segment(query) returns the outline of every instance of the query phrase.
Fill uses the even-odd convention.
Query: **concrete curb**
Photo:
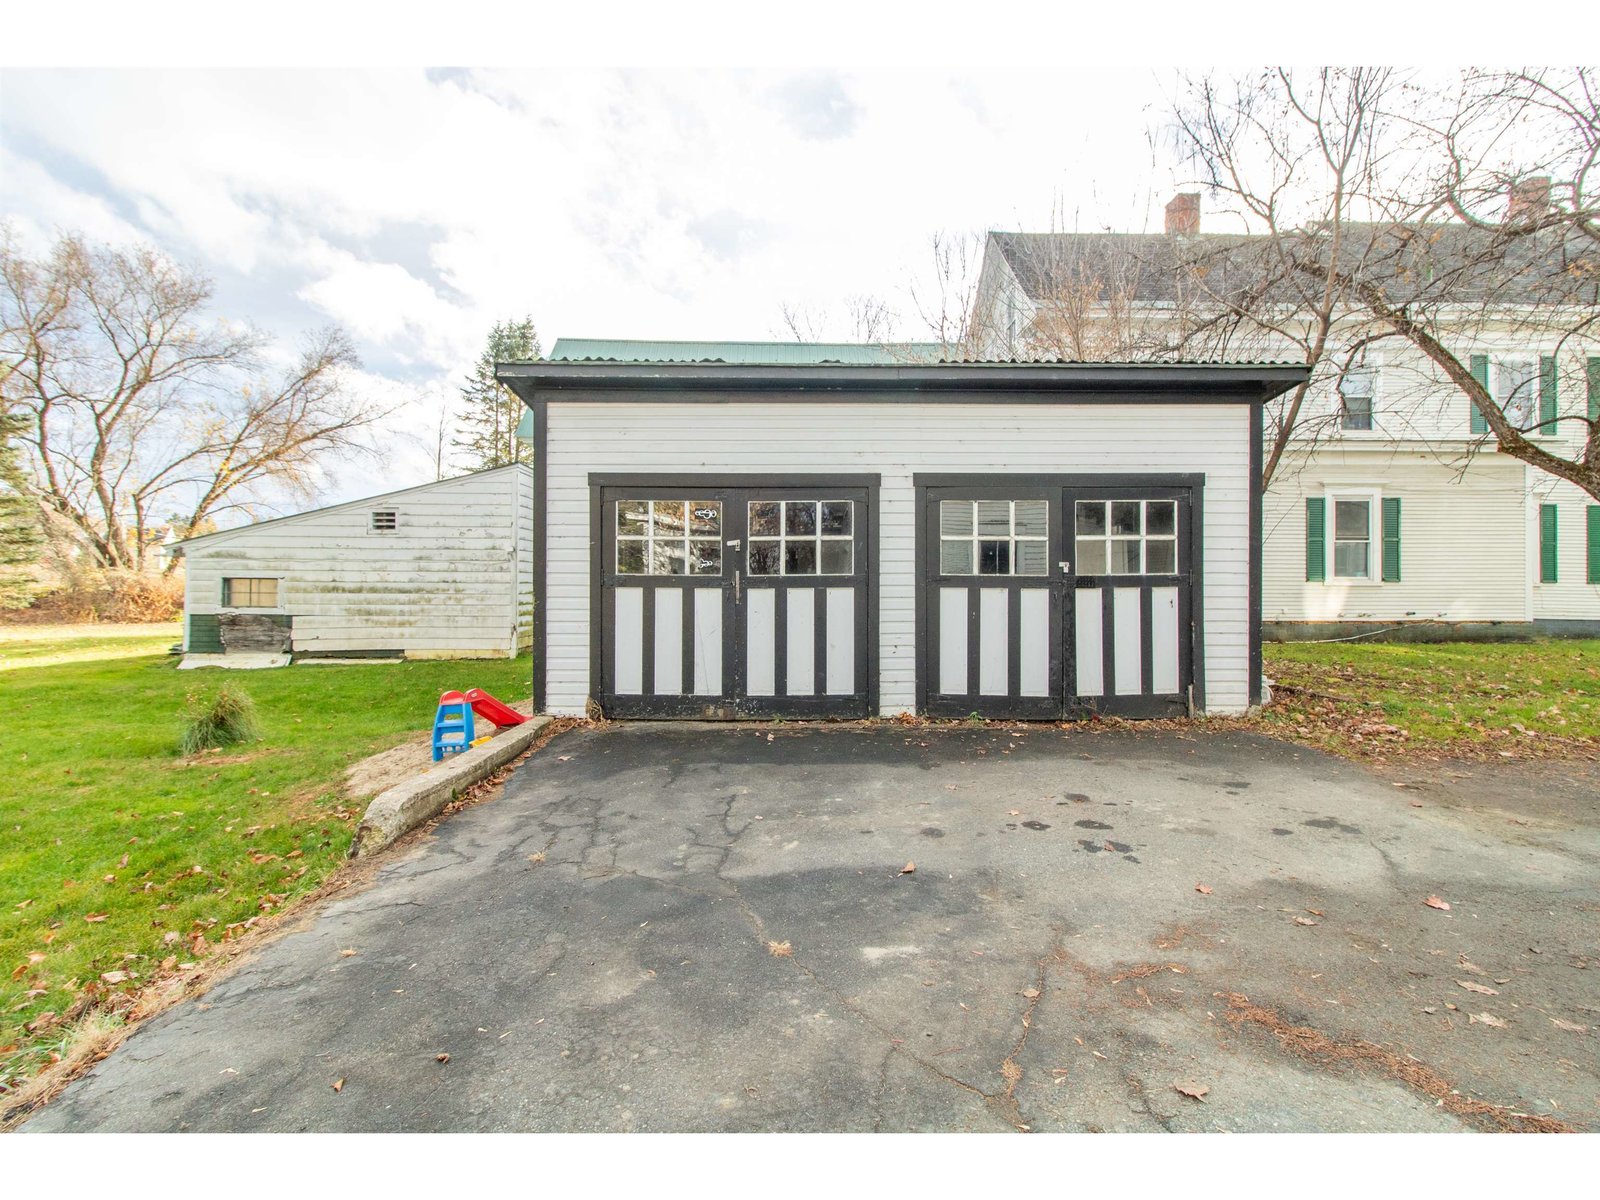
[[[536,716],[474,749],[450,756],[418,777],[394,786],[374,797],[356,830],[349,854],[352,858],[382,850],[406,833],[437,815],[458,795],[525,751],[551,722],[549,716]]]

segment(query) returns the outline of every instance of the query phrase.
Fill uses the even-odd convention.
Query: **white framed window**
[[[1177,523],[1176,502],[1172,500],[1130,500],[1076,501],[1074,517],[1076,572],[1079,576],[1152,574],[1169,575],[1177,573]]]
[[[1521,430],[1531,430],[1538,411],[1540,381],[1539,360],[1537,356],[1521,354],[1502,354],[1491,357],[1489,388],[1491,395],[1513,425]]]
[[[1340,403],[1340,429],[1347,432],[1372,432],[1375,428],[1374,417],[1378,372],[1375,367],[1362,366],[1349,368],[1340,377],[1337,386]]]
[[[1041,499],[1015,500],[945,500],[940,502],[940,573],[944,575],[1007,575],[1040,576],[1048,574],[1048,501]]]
[[[722,571],[722,506],[720,501],[623,499],[616,503],[616,571],[625,575],[720,575]]]
[[[847,500],[751,500],[747,505],[749,542],[747,564],[750,576],[848,575],[854,573],[854,502]]]
[[[396,509],[380,509],[370,511],[369,530],[376,533],[396,532],[398,527],[398,514]]]
[[[1326,496],[1327,527],[1326,548],[1326,577],[1329,582],[1360,583],[1377,582],[1380,576],[1381,544],[1381,496],[1379,490],[1329,490]]]
[[[221,582],[221,602],[223,607],[231,608],[276,609],[279,605],[279,579],[255,577],[224,577]]]

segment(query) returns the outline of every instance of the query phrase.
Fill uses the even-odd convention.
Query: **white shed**
[[[399,657],[424,658],[513,656],[529,646],[532,636],[532,469],[519,463],[189,539],[168,549],[184,557],[186,569],[184,650],[188,655],[223,655],[241,650],[291,652],[295,658]]]
[[[1301,365],[985,363],[905,364],[587,361],[501,363],[496,372],[531,408],[535,451],[535,704],[545,712],[633,717],[859,717],[908,713],[1054,719],[1084,711],[1137,715],[1240,712],[1260,699],[1262,404],[1305,378]]]

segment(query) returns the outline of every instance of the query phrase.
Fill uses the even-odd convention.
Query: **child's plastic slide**
[[[500,702],[493,696],[479,689],[473,688],[464,693],[465,698],[477,715],[491,722],[498,727],[514,726],[525,722],[528,718]]]

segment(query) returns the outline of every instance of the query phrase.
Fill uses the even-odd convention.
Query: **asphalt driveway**
[[[1411,788],[1315,753],[1252,736],[927,727],[612,726],[563,734],[527,763],[495,799],[458,814],[384,867],[374,884],[264,949],[204,997],[160,1016],[24,1126],[24,1130],[1450,1130],[1565,1125],[1600,1129],[1600,832],[1587,783],[1569,783],[1570,801],[1518,809],[1485,779],[1421,772]]]

